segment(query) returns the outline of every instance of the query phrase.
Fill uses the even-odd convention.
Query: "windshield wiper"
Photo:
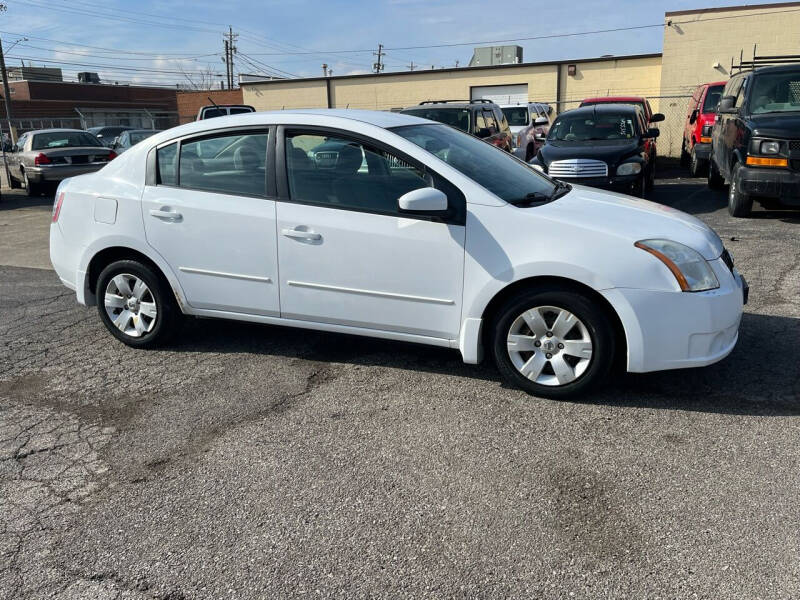
[[[527,194],[523,197],[518,199],[510,200],[509,203],[518,206],[525,207],[542,204],[550,201],[552,197],[541,192],[533,192]]]
[[[555,186],[553,192],[550,197],[550,200],[554,200],[563,196],[571,191],[572,187],[571,185],[559,180],[555,180]]]

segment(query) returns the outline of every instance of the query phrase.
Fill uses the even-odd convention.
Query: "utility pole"
[[[229,33],[222,35],[225,39],[225,45],[226,57],[225,57],[228,85],[228,89],[233,89],[234,83],[234,56],[237,52],[237,48],[235,44],[239,34],[232,31],[232,27],[229,25]]]
[[[410,71],[414,71],[414,69],[418,66],[414,64],[413,59],[410,64],[411,65],[407,65]]]
[[[377,56],[377,62],[374,63],[373,66],[375,73],[378,74],[383,70],[385,66],[382,62],[382,57],[386,54],[382,51],[383,45],[379,43],[378,47],[378,51],[373,53],[373,55]]]
[[[231,77],[230,74],[229,46],[228,40],[226,38],[224,41],[224,60],[226,67],[226,76],[225,85],[223,85],[223,90],[226,85],[229,86]]]
[[[0,39],[0,70],[2,77],[3,90],[6,116],[7,123],[9,131],[9,136],[12,143],[16,143],[16,137],[12,125],[11,101],[10,96],[10,92],[7,73],[2,46],[2,42]]]
[[[328,67],[327,63],[323,63],[322,65],[323,75],[325,77],[329,76],[328,75]]]

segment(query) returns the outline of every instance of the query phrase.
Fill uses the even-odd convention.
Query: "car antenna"
[[[220,109],[220,108],[213,100],[210,96],[207,96],[207,98],[215,108]]]

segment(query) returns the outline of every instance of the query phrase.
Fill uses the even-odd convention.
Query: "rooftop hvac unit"
[[[88,83],[99,84],[100,82],[99,74],[95,72],[78,72],[78,81],[82,83]]]

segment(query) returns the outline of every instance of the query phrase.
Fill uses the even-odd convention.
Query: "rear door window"
[[[266,196],[266,155],[268,132],[230,133],[194,140],[184,141],[181,145],[179,163],[179,186],[191,189],[228,194],[262,196]]]
[[[157,183],[163,185],[175,186],[177,183],[177,171],[176,167],[177,151],[177,142],[175,142],[157,149]]]

